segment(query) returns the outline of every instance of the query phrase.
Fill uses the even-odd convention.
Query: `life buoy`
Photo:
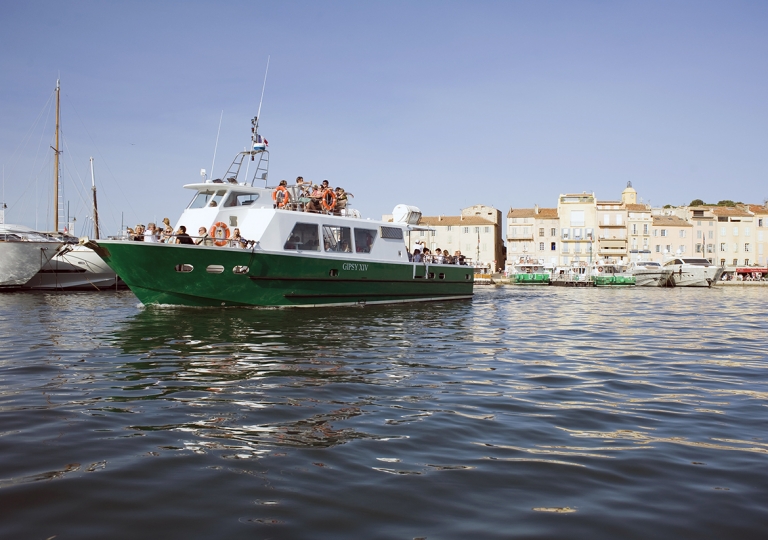
[[[323,193],[321,197],[321,203],[323,208],[327,211],[331,211],[336,208],[337,201],[337,197],[334,191],[328,188]]]
[[[212,225],[210,229],[209,234],[214,240],[214,244],[221,247],[228,244],[228,240],[230,236],[230,231],[227,225],[223,222],[217,222]],[[219,234],[221,231],[221,235]]]
[[[597,269],[600,274],[603,270],[603,267],[599,266]]]
[[[275,188],[272,194],[273,202],[275,202],[278,208],[282,208],[286,206],[290,201],[290,193],[285,186],[279,186]],[[278,192],[283,194],[282,198],[278,202]]]

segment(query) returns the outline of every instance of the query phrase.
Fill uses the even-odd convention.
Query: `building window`
[[[593,241],[593,229],[591,228],[587,228],[586,230],[585,228],[586,234],[586,239],[591,241],[592,239]]]
[[[720,250],[721,252],[725,252],[727,251],[726,244],[724,242],[720,244]]]
[[[725,259],[720,259],[720,262],[721,266],[725,266],[725,261],[726,263]]]
[[[658,231],[659,233],[658,229],[654,229],[653,234],[654,237],[657,237],[658,235]]]
[[[763,227],[763,219],[761,218],[759,219],[758,220],[758,227]]]
[[[662,237],[666,237],[667,236],[667,232],[669,232],[665,229],[662,229],[661,231],[661,235]]]
[[[749,243],[745,243],[744,246],[744,252],[749,252],[750,250],[750,245]]]
[[[679,236],[680,238],[684,238],[686,236],[685,234],[685,230],[681,229],[679,232]]]
[[[749,266],[749,259],[744,259],[744,264],[745,266]]]
[[[648,235],[648,224],[644,224],[643,227],[643,233],[644,235]]]
[[[426,233],[422,230],[423,231],[419,231],[419,237],[424,237],[425,234],[423,233]]]
[[[681,254],[684,253],[685,253],[686,249],[685,250],[685,245],[680,245],[680,250],[679,250]]]
[[[551,251],[556,251],[556,242],[551,242]]]
[[[721,227],[721,236],[726,236],[727,232],[726,227]]]
[[[490,227],[486,226],[484,229],[485,234],[490,232]]]
[[[698,253],[702,253],[703,246],[701,243],[697,243],[695,246],[695,252]]]
[[[452,226],[447,226],[447,232],[451,232],[452,228]]]
[[[714,231],[710,230],[709,232],[708,230],[708,239],[714,239]]]
[[[701,239],[702,237],[702,231],[700,230],[695,231],[697,232],[697,239]]]
[[[463,230],[464,233],[469,233],[469,227],[464,227]],[[513,218],[513,222],[515,221]]]
[[[707,253],[714,253],[714,244],[707,244]]]
[[[480,228],[479,227],[475,227],[474,230],[475,233],[479,233],[480,232]]]
[[[644,238],[643,241],[643,249],[646,251],[648,251],[648,238]]]
[[[656,253],[660,253],[660,245],[656,245],[655,247],[655,251]]]
[[[436,231],[434,230],[432,230],[430,236],[434,237],[436,235]]]
[[[737,253],[738,251],[738,244],[736,243],[733,244],[733,249],[734,253]]]
[[[557,236],[557,229],[555,228],[551,228],[551,232],[550,236],[554,237]]]
[[[541,228],[539,228],[539,236],[541,237],[545,236],[544,231],[546,230],[543,227]]]
[[[738,236],[739,232],[739,231],[738,227],[734,227],[733,230],[733,236]]]
[[[737,266],[738,264],[738,259],[733,259],[733,266]]]
[[[565,240],[569,239],[570,234],[569,236],[570,230],[567,228],[563,228],[562,231],[562,238]]]
[[[672,245],[666,245],[665,250],[666,253],[672,253],[671,246]]]
[[[637,235],[637,224],[633,224],[632,227],[632,233],[633,235]]]

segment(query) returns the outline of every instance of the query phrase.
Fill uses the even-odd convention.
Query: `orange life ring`
[[[603,267],[599,266],[597,269],[600,274],[603,270]]]
[[[230,236],[230,231],[227,225],[223,222],[217,222],[212,225],[210,229],[209,234],[214,240],[214,244],[221,247],[228,244],[228,240]],[[223,236],[216,235],[219,231],[223,231]]]
[[[331,211],[336,208],[337,201],[337,197],[334,191],[329,188],[327,188],[323,193],[321,197],[321,203],[323,208],[327,211]],[[328,198],[330,195],[330,202],[328,202]]]
[[[278,208],[284,208],[290,201],[291,196],[289,190],[284,186],[279,186],[274,189],[272,194],[273,202],[275,202]],[[283,194],[282,198],[278,203],[277,197],[279,192]]]

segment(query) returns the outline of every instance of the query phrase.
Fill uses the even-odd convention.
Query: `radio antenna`
[[[261,96],[258,110],[257,115],[257,120],[260,116],[260,113],[262,105],[264,94],[267,77],[269,65],[270,57],[269,55],[266,67],[265,74]]]
[[[217,135],[214,151],[213,155],[213,159],[211,169],[211,178],[214,178],[214,169],[215,161],[217,150],[218,143],[220,134],[220,130],[223,117],[223,109],[221,112],[219,125]]]

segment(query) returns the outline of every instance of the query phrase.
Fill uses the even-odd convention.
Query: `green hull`
[[[299,254],[280,254],[238,249],[160,244],[137,242],[101,241],[89,243],[145,305],[156,304],[194,306],[259,306],[300,307],[340,304],[388,303],[472,298],[473,291],[473,271],[467,266],[374,262],[357,259],[312,257]],[[178,271],[179,265],[189,265],[193,270],[185,272]],[[241,273],[234,273],[234,267],[248,267]],[[220,266],[211,270],[210,265]]]
[[[550,277],[548,274],[538,273],[523,273],[519,274],[514,274],[514,281],[516,284],[539,285],[548,285],[550,281]]]
[[[596,286],[632,286],[636,285],[636,279],[634,276],[613,275],[609,276],[593,276],[592,279]]]

